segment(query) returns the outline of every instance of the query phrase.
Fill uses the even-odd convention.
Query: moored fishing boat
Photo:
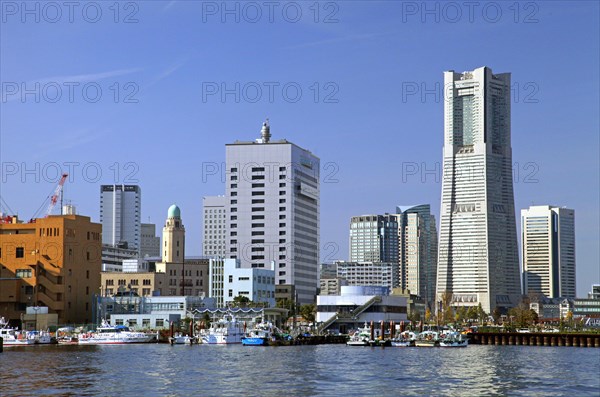
[[[0,319],[0,335],[3,339],[3,345],[7,347],[10,346],[20,346],[35,345],[35,339],[32,335],[28,335],[27,331],[21,331],[16,328],[9,327],[8,322],[2,316]]]
[[[371,335],[370,327],[366,323],[364,327],[358,329],[350,338],[347,342],[346,341],[347,346],[369,346]]]
[[[148,343],[157,341],[157,335],[155,334],[134,331],[130,331],[128,327],[120,325],[112,326],[103,321],[102,325],[94,332],[91,332],[79,334],[78,341],[78,345],[98,345],[117,344],[140,343]]]
[[[408,347],[415,346],[416,334],[410,331],[406,331],[401,333],[398,337],[391,339],[391,346],[396,347]]]
[[[173,345],[176,344],[180,344],[191,345],[200,343],[200,341],[198,337],[197,336],[193,336],[185,335],[179,332],[177,333],[171,337],[169,337],[169,343]]]
[[[415,346],[420,347],[435,347],[440,345],[439,336],[438,332],[427,330],[429,331],[424,331],[417,335],[415,342]]]
[[[34,340],[34,344],[53,344],[57,343],[56,339],[47,331],[30,331],[28,332],[27,333],[27,337]]]
[[[208,329],[204,331],[201,337],[204,344],[237,344],[242,343],[242,340],[245,336],[245,324],[237,321],[233,315],[229,314],[221,319],[212,323]]]
[[[242,345],[247,346],[264,346],[269,345],[269,341],[275,340],[275,327],[270,323],[258,323],[253,329],[249,331],[247,335],[241,339]]]
[[[468,347],[468,337],[456,331],[445,334],[439,341],[441,347]]]

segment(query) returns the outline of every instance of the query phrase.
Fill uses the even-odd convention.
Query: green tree
[[[441,319],[444,325],[454,321],[454,311],[452,307],[453,293],[449,291],[446,291],[441,294],[442,306],[442,312]],[[439,317],[439,312],[438,315]]]
[[[421,321],[421,315],[419,311],[415,310],[413,310],[407,317],[408,320],[414,323]]]
[[[524,328],[531,326],[534,322],[534,317],[532,314],[532,310],[530,310],[528,305],[524,303],[520,303],[517,307],[509,309],[509,317],[514,326]]]
[[[234,297],[233,301],[236,306],[240,307],[244,307],[248,306],[251,302],[251,301],[248,297],[240,295],[239,295],[235,297]]]
[[[530,315],[533,324],[538,324],[539,322],[539,318],[538,314],[535,310],[531,309],[530,310]]]
[[[495,307],[492,313],[492,317],[493,317],[495,323],[498,324],[499,320],[501,319],[502,313],[499,307]]]
[[[314,323],[316,315],[316,308],[315,304],[304,304],[306,305],[301,305],[299,311],[300,315],[309,323]]]
[[[467,310],[466,318],[470,321],[468,322],[474,322],[478,320],[478,312],[477,307],[473,306],[470,306]]]
[[[207,330],[210,326],[211,320],[210,316],[208,312],[205,312],[203,318],[204,323]]]
[[[487,320],[489,316],[483,309],[481,303],[479,303],[477,307],[477,318],[480,322],[481,325],[483,325],[486,320]]]
[[[573,315],[572,311],[569,310],[566,315],[566,322],[569,327],[573,328]]]
[[[457,323],[462,323],[466,320],[468,319],[467,313],[468,313],[467,307],[461,306],[457,308],[455,316],[455,319]]]

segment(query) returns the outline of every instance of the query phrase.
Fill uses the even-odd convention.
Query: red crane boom
[[[48,217],[51,213],[57,202],[60,194],[61,193],[68,174],[64,173],[66,174],[62,174],[62,176],[54,192],[54,193],[50,198],[50,202],[46,211],[45,217]]]

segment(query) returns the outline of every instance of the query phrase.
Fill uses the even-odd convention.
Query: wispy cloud
[[[178,70],[184,65],[188,62],[189,57],[185,57],[177,61],[151,79],[148,84],[142,88],[146,89],[167,78]]]
[[[40,79],[35,81],[30,82],[33,83],[38,82],[42,84],[50,82],[77,82],[79,83],[93,81],[97,81],[113,77],[134,73],[141,71],[141,69],[137,68],[133,68],[131,69],[122,69],[103,72],[88,74],[71,75],[63,76],[58,76]]]
[[[3,80],[2,83],[3,87],[8,84],[21,86],[23,83],[25,87],[31,87],[37,84],[41,86],[51,83],[55,83],[61,85],[65,83],[74,83],[97,82],[109,78],[135,73],[142,70],[138,68],[133,68],[131,69],[122,69],[96,73],[47,77],[39,79],[27,81],[28,82]],[[21,95],[14,95],[14,93],[4,92],[0,91],[0,97],[3,103],[21,99]]]
[[[163,8],[162,11],[164,12],[171,8],[177,1],[178,0],[173,0],[169,1]]]
[[[37,149],[34,151],[33,158],[37,159],[46,158],[48,155],[73,149],[90,143],[106,136],[109,132],[109,130],[100,130],[97,126],[89,125],[85,127],[75,130],[65,132],[61,132],[57,134],[48,134],[48,136],[52,136],[52,141],[37,141]],[[61,141],[60,146],[52,143],[57,141]]]

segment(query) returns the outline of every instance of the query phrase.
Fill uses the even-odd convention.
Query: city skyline
[[[97,82],[112,99],[89,103],[82,100],[38,103],[6,94],[11,85],[4,84],[0,126],[3,200],[23,219],[28,219],[55,184],[56,163],[68,172],[69,162],[79,162],[65,188],[65,199],[76,205],[79,213],[98,221],[97,190],[100,184],[137,184],[145,191],[141,221],[162,225],[166,208],[176,202],[186,214],[188,256],[201,254],[202,197],[222,193],[223,144],[236,140],[255,139],[257,125],[269,116],[278,136],[308,149],[321,158],[321,259],[348,259],[347,224],[352,215],[387,212],[395,203],[428,203],[439,223],[439,193],[441,189],[441,150],[443,142],[443,97],[439,94],[443,70],[470,70],[485,65],[513,75],[512,133],[515,212],[534,204],[562,205],[577,211],[576,233],[578,296],[590,289],[582,280],[599,283],[598,266],[598,96],[597,23],[590,23],[598,12],[598,4],[576,3],[567,10],[550,3],[540,4],[535,23],[515,23],[508,9],[499,23],[461,21],[448,30],[449,22],[407,17],[405,23],[400,13],[367,8],[366,3],[339,4],[338,23],[316,24],[307,19],[298,24],[264,24],[208,22],[216,38],[220,33],[228,44],[216,49],[202,33],[182,31],[176,25],[186,25],[198,10],[176,1],[171,5],[141,3],[137,24],[25,24],[11,20],[2,24],[0,69],[2,83],[63,81]],[[272,103],[264,99],[256,103],[211,95],[202,98],[202,83],[227,83],[229,88],[254,82],[301,83],[304,100],[294,103],[282,100],[281,91]],[[137,104],[123,103],[123,97],[134,90],[122,90],[127,81],[138,84]],[[175,42],[155,28],[159,23],[184,34],[185,40]],[[486,48],[477,31],[497,37],[494,48]],[[114,103],[109,85],[121,82],[119,103]],[[183,142],[173,157],[163,158],[172,143]],[[80,58],[67,67],[64,61],[75,48]],[[240,55],[247,60],[242,71],[234,62],[223,66]],[[581,77],[574,80],[556,77],[576,71]],[[332,93],[338,103],[324,103],[324,97]],[[44,39],[35,43],[23,31]],[[359,82],[354,77],[367,69],[378,73],[364,73]],[[278,51],[263,51],[265,41]],[[564,101],[566,91],[579,100]],[[114,40],[126,31],[130,40]],[[49,53],[49,41],[61,44]],[[315,88],[321,90],[318,103],[314,101]],[[117,62],[112,55],[115,51],[124,56]],[[91,47],[86,40],[92,35],[96,41]],[[586,194],[576,193],[584,185]],[[446,38],[438,41],[442,30]],[[222,58],[225,62],[206,62]]]

